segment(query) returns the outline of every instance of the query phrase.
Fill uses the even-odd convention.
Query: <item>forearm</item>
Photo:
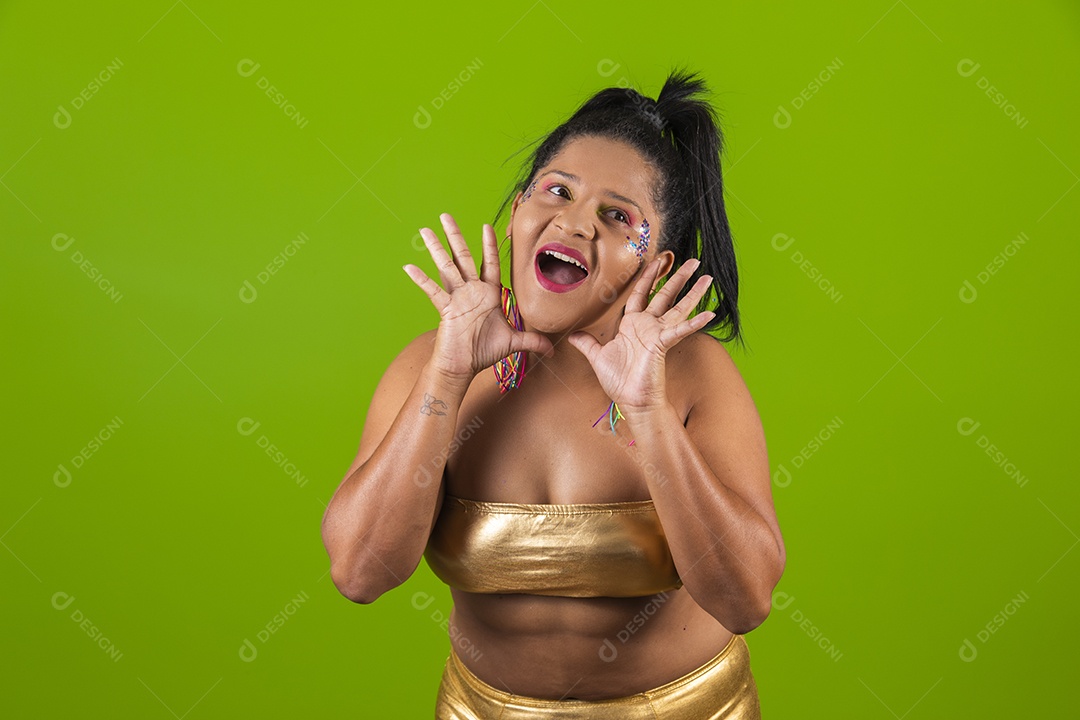
[[[331,561],[331,572],[336,586],[354,600],[367,603],[406,580],[420,562],[433,522],[447,456],[454,438],[459,409],[469,382],[447,378],[429,367],[422,370],[411,392],[381,443],[368,460],[344,480],[328,506],[323,525],[323,536]]]
[[[639,411],[627,410],[625,416],[635,439],[632,449],[638,462],[644,469],[647,482],[677,568],[686,588],[695,601],[734,632],[747,632],[757,626],[768,614],[772,592],[782,572],[780,553],[775,536],[763,517],[724,481],[734,469],[725,467],[711,468],[696,447],[673,407],[667,404],[659,408]]]

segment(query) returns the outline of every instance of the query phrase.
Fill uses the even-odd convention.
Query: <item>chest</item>
[[[617,421],[613,434],[607,412],[610,401],[597,383],[582,382],[569,386],[558,378],[532,377],[521,386],[501,396],[490,371],[477,375],[461,406],[454,438],[447,449],[446,491],[455,496],[495,502],[534,503],[592,503],[650,499],[645,475],[631,442],[635,439],[630,424],[624,419]],[[671,388],[675,408],[680,408],[678,387]]]

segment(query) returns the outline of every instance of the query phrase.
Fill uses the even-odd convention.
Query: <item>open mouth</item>
[[[588,276],[589,272],[587,262],[580,252],[558,244],[552,243],[542,247],[536,255],[535,264],[538,282],[546,289],[556,292],[565,292],[573,289],[580,285]]]

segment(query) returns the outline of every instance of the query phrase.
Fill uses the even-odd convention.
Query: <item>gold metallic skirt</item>
[[[549,700],[516,695],[499,690],[481,680],[466,668],[452,648],[444,669],[436,704],[436,720],[530,720],[538,718],[565,720],[577,719],[602,720],[760,720],[760,708],[756,685],[750,667],[750,653],[743,636],[735,633],[725,648],[705,664],[681,677],[655,688],[629,696],[594,701],[584,700]]]

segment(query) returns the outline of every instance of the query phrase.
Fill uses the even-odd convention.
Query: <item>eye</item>
[[[545,188],[546,192],[565,199],[572,199],[572,195],[567,187],[557,183],[553,183]],[[617,222],[629,225],[631,224],[631,217],[619,208],[611,208],[604,212]]]

